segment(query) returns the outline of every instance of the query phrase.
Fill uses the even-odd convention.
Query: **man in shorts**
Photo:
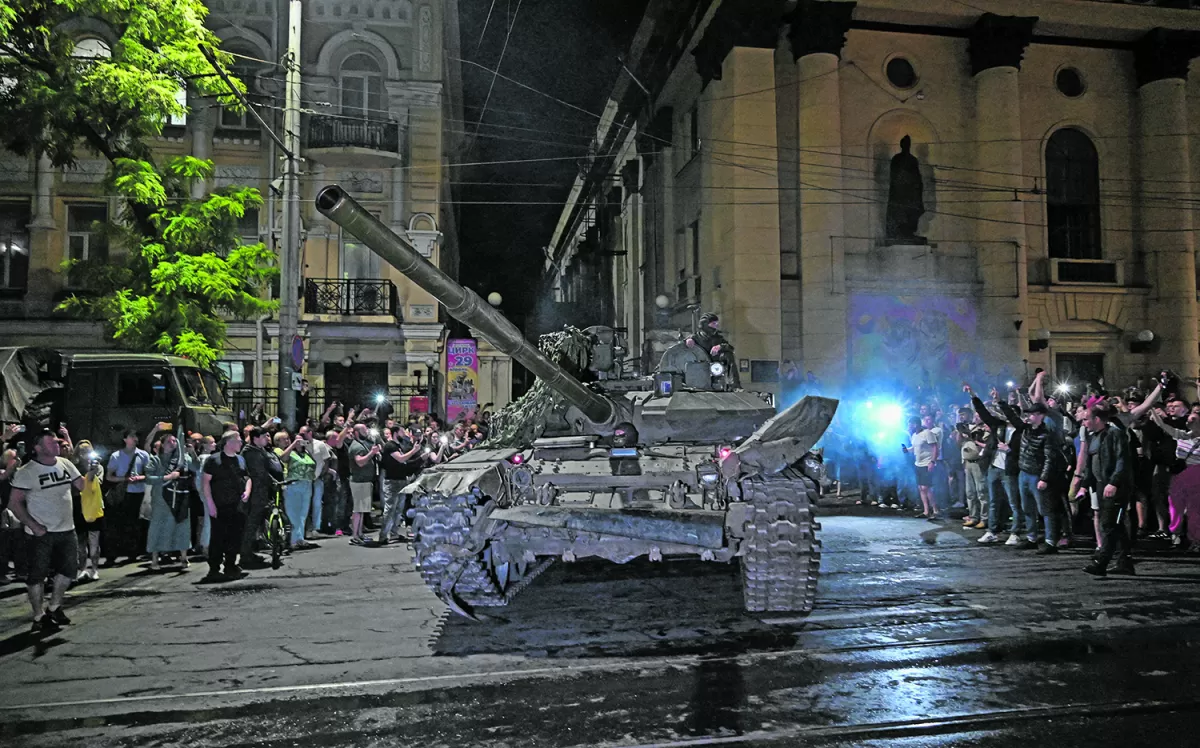
[[[359,422],[355,427],[354,440],[349,444],[348,453],[350,464],[349,484],[352,498],[352,511],[351,526],[352,532],[351,545],[365,545],[368,539],[364,537],[363,532],[365,517],[371,511],[373,491],[377,476],[377,459],[381,452],[381,446],[373,441],[368,425]]]
[[[938,467],[938,459],[942,441],[942,429],[936,426],[933,415],[923,415],[920,429],[912,435],[911,449],[914,459],[914,470],[923,508],[923,516],[933,521],[946,520],[945,510],[937,506],[934,493],[935,473]],[[910,447],[905,447],[905,451],[909,451]]]
[[[83,489],[83,478],[72,462],[60,456],[61,450],[57,435],[48,428],[36,433],[32,445],[35,458],[15,472],[11,484],[10,509],[24,525],[29,556],[27,591],[33,614],[32,632],[54,632],[71,621],[62,611],[65,593],[75,579],[78,568],[78,547],[73,518],[72,487],[78,491]],[[44,584],[50,573],[54,574],[53,589],[49,606],[43,610]]]

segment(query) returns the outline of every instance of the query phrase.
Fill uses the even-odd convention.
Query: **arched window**
[[[1088,136],[1077,129],[1065,128],[1054,133],[1049,139],[1046,154],[1048,248],[1050,257],[1074,259],[1102,259],[1100,223],[1099,174],[1097,151]]]
[[[383,101],[383,76],[379,65],[371,56],[361,53],[349,55],[342,63],[340,73],[341,106],[342,114],[369,119],[385,119],[386,112]]]
[[[96,59],[100,58],[107,59],[111,58],[111,48],[108,43],[101,39],[94,37],[85,37],[76,41],[72,56],[81,59]]]

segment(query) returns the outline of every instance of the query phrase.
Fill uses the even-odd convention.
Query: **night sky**
[[[577,160],[585,155],[599,119],[498,77],[488,98],[498,60],[500,74],[589,112],[600,113],[621,69],[617,57],[625,52],[647,3],[643,0],[460,0],[462,63],[465,121],[457,124],[466,132],[468,147],[460,161],[465,165],[455,186],[461,247],[461,279],[484,296],[495,290],[504,296],[503,312],[520,324],[538,290],[543,254],[578,171]],[[524,159],[558,159],[521,163],[482,163]]]

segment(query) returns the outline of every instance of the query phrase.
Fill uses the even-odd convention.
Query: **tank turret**
[[[520,363],[575,406],[597,431],[609,432],[615,424],[615,408],[611,400],[591,390],[550,360],[525,338],[515,326],[471,290],[459,284],[421,255],[412,244],[389,229],[338,186],[328,186],[320,191],[316,201],[318,209],[331,220],[359,239],[373,251],[444,305],[451,316],[476,330],[494,346]]]

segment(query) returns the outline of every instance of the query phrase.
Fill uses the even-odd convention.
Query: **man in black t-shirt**
[[[283,482],[284,470],[280,459],[270,447],[270,436],[266,430],[256,427],[249,430],[250,440],[241,453],[253,487],[247,509],[241,544],[241,565],[247,568],[267,568],[266,559],[255,553],[259,538],[263,531],[266,517],[273,500],[274,482]]]
[[[202,582],[221,582],[242,577],[243,572],[236,562],[246,519],[241,506],[249,501],[252,485],[243,459],[239,452],[243,442],[237,432],[231,431],[222,435],[218,452],[208,457],[204,463],[201,491],[211,522],[211,537],[208,553],[209,573]],[[220,568],[224,562],[224,574]]]
[[[407,498],[401,491],[418,470],[418,456],[421,451],[421,444],[415,443],[404,430],[398,426],[393,430],[385,430],[385,442],[382,449],[380,466],[382,471],[381,494],[383,509],[383,518],[378,543],[385,546],[390,540],[397,540],[403,527]]]

